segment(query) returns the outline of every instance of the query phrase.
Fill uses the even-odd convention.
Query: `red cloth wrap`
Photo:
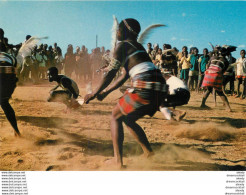
[[[201,87],[204,88],[208,87],[212,87],[219,91],[222,91],[223,79],[222,69],[219,67],[214,66],[210,66],[205,72],[205,74],[203,82]]]

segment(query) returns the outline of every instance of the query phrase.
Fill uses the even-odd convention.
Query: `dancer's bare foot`
[[[205,109],[212,109],[210,107],[204,104],[205,105],[201,105],[200,108]]]
[[[69,106],[68,105],[65,111],[63,111],[67,114],[70,114],[71,112],[71,110]]]
[[[232,109],[230,108],[226,108],[226,111],[231,112],[232,112]]]
[[[122,169],[126,168],[126,165],[124,165],[116,161],[116,158],[111,158],[113,159],[108,159],[103,162],[109,167],[113,169]]]
[[[180,121],[185,117],[186,113],[185,111],[179,111],[175,110],[175,114],[171,117],[176,121]]]
[[[180,121],[185,117],[186,113],[185,111],[178,111],[180,112],[178,116],[176,118],[177,121]]]
[[[146,158],[150,158],[155,154],[152,150],[152,152],[145,152],[142,156]]]
[[[78,101],[74,100],[72,102],[71,100],[70,108],[73,109],[77,109],[81,106]]]
[[[14,132],[15,137],[21,137],[21,134],[16,132]]]

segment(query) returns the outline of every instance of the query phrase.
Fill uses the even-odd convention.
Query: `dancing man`
[[[60,102],[64,103],[67,107],[67,110],[74,109],[78,108],[80,105],[77,101],[76,99],[78,98],[79,94],[79,89],[77,85],[73,80],[68,77],[67,77],[64,75],[58,75],[58,70],[56,67],[52,67],[48,69],[47,73],[49,81],[50,82],[56,81],[58,84],[57,86],[50,90],[50,96],[47,101],[50,102]],[[63,88],[61,89],[63,90],[55,90],[59,87]]]
[[[119,99],[118,104],[113,108],[111,119],[111,132],[114,150],[114,155],[116,163],[119,167],[123,167],[123,144],[124,136],[122,123],[124,122],[129,130],[140,144],[146,157],[151,156],[153,152],[149,142],[143,130],[136,122],[139,119],[146,115],[153,116],[158,109],[167,91],[164,78],[162,76],[160,70],[155,67],[148,54],[140,43],[137,42],[137,38],[141,28],[139,22],[134,19],[124,19],[119,25],[117,36],[118,42],[109,66],[108,67],[108,72],[104,77],[98,88],[94,90],[91,94],[87,94],[84,99],[85,103],[87,103],[97,97],[100,100],[104,99],[108,94],[119,87],[131,76],[133,90],[127,90],[123,96]],[[114,78],[121,66],[123,66],[123,73],[112,85],[108,86]]]
[[[16,68],[17,62],[16,58],[6,53],[7,48],[3,42],[0,42],[0,104],[8,120],[14,129],[15,131],[15,136],[19,136],[21,135],[17,125],[17,123],[14,110],[13,109],[9,103],[9,99],[10,99],[16,87],[16,83],[18,80],[16,76]]]
[[[224,57],[226,56],[228,52],[226,48],[223,47],[218,49],[219,52],[218,56],[213,56],[208,63],[208,68],[205,72],[205,74],[204,79],[202,84],[202,88],[206,88],[206,90],[203,96],[202,102],[200,107],[203,108],[209,108],[209,107],[205,105],[205,103],[210,93],[212,93],[213,89],[214,88],[216,92],[224,103],[229,111],[231,112],[231,109],[227,98],[223,92],[222,88],[223,84],[223,74],[227,69],[229,65],[229,63],[227,59]]]
[[[171,120],[173,119],[177,121],[181,120],[185,117],[186,113],[185,111],[181,111],[174,108],[177,106],[188,104],[190,97],[190,93],[188,88],[186,84],[180,79],[175,76],[172,76],[173,72],[164,72],[163,76],[165,79],[168,86],[168,93],[161,105],[160,110],[164,116],[167,120]],[[172,108],[174,109],[170,108],[170,107],[174,107]]]

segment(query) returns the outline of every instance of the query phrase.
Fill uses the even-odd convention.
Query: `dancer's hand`
[[[84,98],[84,102],[87,104],[90,103],[88,102],[92,100],[96,97],[94,93],[89,93],[91,94],[86,94]]]
[[[97,99],[100,101],[102,101],[108,94],[109,93],[105,91],[97,95]]]

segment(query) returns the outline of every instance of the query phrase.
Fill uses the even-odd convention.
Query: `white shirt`
[[[237,68],[236,75],[239,76],[246,76],[246,58],[241,58],[243,57],[239,58],[238,58],[236,62],[237,62]]]
[[[188,88],[181,79],[178,78],[174,76],[171,76],[170,78],[166,80],[166,84],[170,85],[169,86],[169,89],[170,95],[174,95],[175,94],[175,90],[179,88],[182,88],[188,90]]]

